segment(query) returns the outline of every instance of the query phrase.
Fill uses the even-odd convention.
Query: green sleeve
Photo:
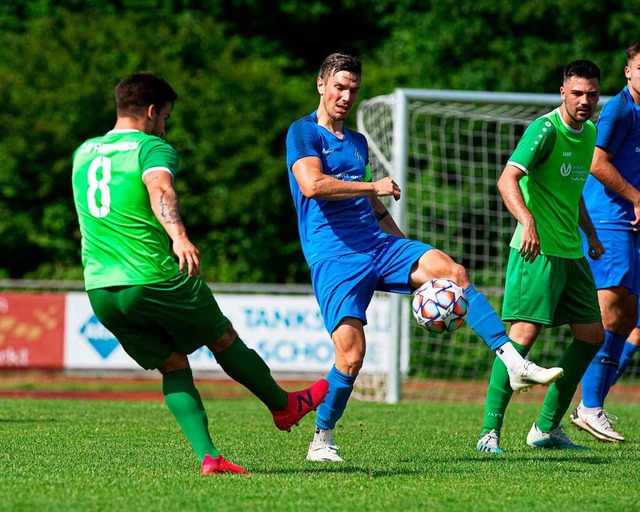
[[[551,154],[555,145],[557,134],[555,125],[546,117],[541,117],[532,122],[525,131],[508,163],[514,163],[526,170],[527,173],[546,160]]]
[[[368,182],[372,181],[372,176],[370,166],[371,165],[367,164],[365,170],[364,182]]]
[[[142,172],[155,167],[167,168],[175,175],[179,167],[179,156],[173,147],[162,139],[158,138],[151,138],[144,142],[140,150],[140,168]]]

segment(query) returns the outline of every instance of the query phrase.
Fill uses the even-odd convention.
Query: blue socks
[[[510,341],[501,320],[484,295],[476,290],[471,284],[464,290],[469,304],[469,308],[466,319],[472,329],[482,338],[492,351],[494,351],[501,346]]]
[[[626,342],[625,337],[605,329],[605,339],[604,343],[590,364],[581,381],[582,389],[582,402],[585,407],[594,408],[598,407],[602,408],[606,397],[610,388],[615,380],[619,365],[620,357]]]
[[[621,355],[620,362],[614,381],[614,385],[620,377],[626,370],[631,360],[635,354],[640,348],[639,346],[633,344],[628,341],[626,341]]]
[[[326,379],[329,383],[329,391],[324,402],[317,408],[316,423],[317,427],[321,429],[333,429],[336,423],[342,416],[353,389],[356,376],[352,376],[339,371],[334,365],[326,377]]]

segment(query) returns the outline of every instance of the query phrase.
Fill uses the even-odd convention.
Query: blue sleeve
[[[302,158],[312,156],[321,157],[322,145],[321,139],[314,124],[301,119],[295,122],[291,125],[287,134],[286,143],[286,154],[287,166],[290,171],[295,162]]]
[[[632,111],[626,107],[622,96],[618,95],[607,103],[604,107],[598,119],[596,124],[598,132],[597,133],[596,146],[610,153],[615,154],[621,144],[625,139],[633,123]]]

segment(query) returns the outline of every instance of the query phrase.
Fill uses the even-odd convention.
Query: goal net
[[[509,242],[515,226],[514,220],[503,204],[496,187],[497,179],[527,125],[536,118],[559,105],[560,95],[398,89],[393,94],[362,101],[357,112],[357,128],[368,138],[372,173],[375,180],[390,174],[401,186],[404,198],[398,202],[389,201],[388,206],[408,237],[422,240],[444,251],[465,266],[474,285],[485,294],[500,314]],[[392,328],[392,370],[383,380],[379,374],[372,386],[379,398],[384,387],[384,400],[459,398],[462,393],[483,394],[494,357],[485,344],[467,325],[452,334],[430,334],[418,327],[410,313],[410,297],[393,296],[391,314],[400,319]],[[555,365],[572,337],[568,327],[543,329],[529,356],[541,365]],[[637,378],[638,367],[632,367],[627,378]],[[361,385],[367,389],[366,377]]]

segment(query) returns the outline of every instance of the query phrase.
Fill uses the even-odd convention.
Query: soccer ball
[[[412,311],[419,325],[428,331],[434,333],[453,332],[464,324],[468,308],[468,302],[463,289],[453,281],[443,278],[438,278],[427,282],[414,292],[412,304]]]

